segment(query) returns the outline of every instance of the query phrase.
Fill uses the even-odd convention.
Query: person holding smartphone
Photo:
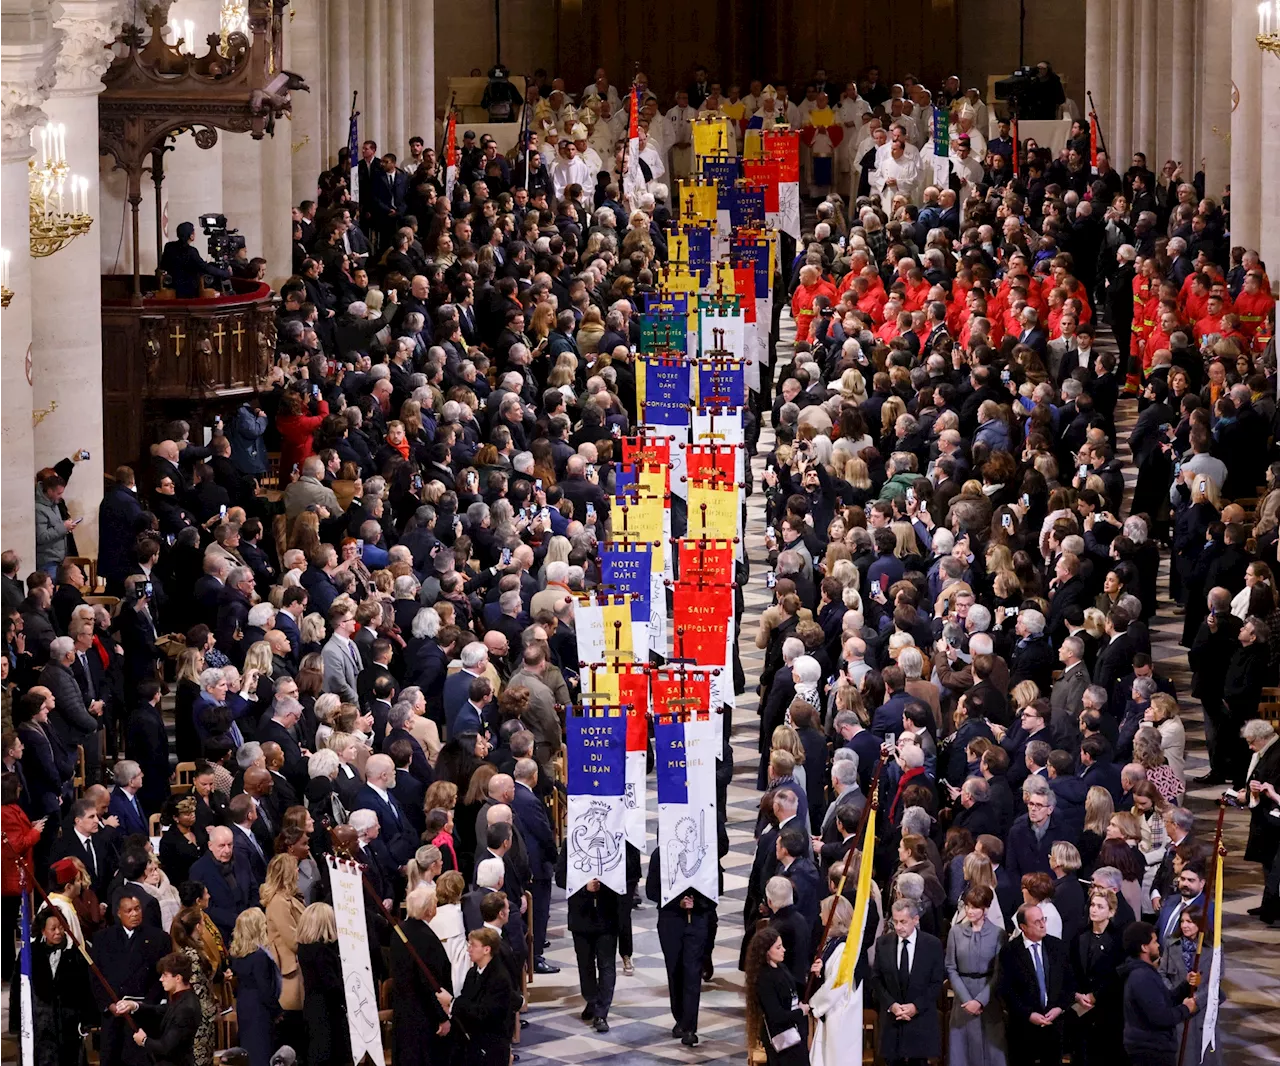
[[[609,515],[609,500],[599,486],[595,472],[589,471],[587,461],[581,455],[573,455],[567,461],[565,478],[558,484],[565,498],[570,500],[574,507],[574,519],[591,525],[587,507],[594,515],[594,523],[597,529],[603,526]]]

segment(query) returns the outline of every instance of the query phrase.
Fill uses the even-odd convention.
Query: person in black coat
[[[1084,1008],[1074,1026],[1073,1062],[1078,1061],[1084,1066],[1097,1066],[1113,1059],[1123,1033],[1122,986],[1117,970],[1123,959],[1120,929],[1115,922],[1117,903],[1116,894],[1098,886],[1090,895],[1085,926],[1070,945],[1070,960],[1077,1010]]]
[[[306,1063],[325,1063],[342,1066],[351,1062],[346,1002],[340,953],[335,930],[333,939],[298,943],[297,956],[305,990],[303,1013],[308,1038],[305,1059]]]
[[[258,946],[247,954],[232,958],[231,967],[235,980],[238,1044],[249,1052],[249,1066],[268,1066],[277,1044],[274,1032],[276,1022],[282,1013],[279,1002],[283,981],[278,966],[266,946]],[[260,913],[254,916],[260,924],[259,936],[265,942],[265,920]],[[246,921],[252,921],[246,913]]]
[[[434,894],[423,885],[410,892],[405,902],[408,918],[400,924],[408,944],[398,936],[392,936],[390,958],[391,975],[396,992],[393,1035],[394,1061],[401,1066],[428,1066],[450,1062],[453,1048],[459,1037],[452,1031],[449,1017],[435,995],[438,990],[453,994],[451,964],[443,945],[428,923],[435,913]],[[428,978],[418,963],[425,965],[432,979]]]
[[[944,949],[939,939],[920,930],[915,903],[899,899],[892,907],[893,932],[881,936],[875,943],[871,977],[880,1015],[880,1056],[890,1064],[941,1056],[942,1051],[941,1022],[936,1006],[945,980]]]
[[[498,958],[502,938],[494,929],[482,928],[468,934],[468,952],[473,964],[457,997],[438,997],[465,1034],[464,1061],[471,1066],[505,1066],[509,1062],[514,1014],[520,1003],[520,995],[512,983],[510,975]]]
[[[999,987],[1006,1009],[1009,1047],[1021,1049],[1021,1061],[1036,1066],[1057,1066],[1061,1061],[1065,1011],[1074,1003],[1074,981],[1065,946],[1058,938],[1046,936],[1046,918],[1038,905],[1027,904],[1017,909],[1016,920],[1023,937],[1011,941],[1001,950],[999,966]]]
[[[798,991],[803,985],[796,982],[785,944],[778,930],[769,925],[756,933],[748,950],[746,984],[748,1027],[754,1029],[765,1049],[768,1066],[805,1066],[808,1062],[807,1040],[809,1007],[799,1002]],[[780,1051],[773,1046],[773,1040],[792,1029],[800,1039]],[[801,969],[807,969],[809,959],[801,959]]]
[[[769,927],[775,929],[782,938],[786,954],[786,965],[797,983],[803,983],[807,978],[807,969],[811,958],[815,923],[809,920],[794,904],[794,888],[786,878],[780,875],[770,879],[765,888],[765,899],[770,912]],[[748,947],[745,965],[749,965],[750,947],[748,942]]]
[[[511,806],[515,825],[526,845],[533,912],[528,918],[532,924],[536,973],[556,972],[543,958],[551,900],[551,887],[558,860],[558,850],[547,807],[535,792],[539,773],[536,761],[531,758],[517,760],[514,767],[515,786]]]
[[[128,757],[138,763],[143,773],[143,784],[137,795],[138,803],[148,815],[157,813],[169,798],[170,764],[170,749],[167,731],[160,710],[160,685],[154,681],[142,681],[138,687],[138,702],[125,727],[125,749]]]
[[[629,905],[629,901],[596,878],[568,897],[567,926],[573,938],[581,991],[585,1002],[581,1017],[592,1023],[596,1031],[602,1033],[610,1031],[607,1019],[612,1002],[616,981],[616,960],[623,907]],[[556,870],[556,883],[564,889],[567,878],[567,851],[561,851]]]
[[[142,901],[136,892],[120,895],[117,902],[116,923],[100,931],[94,938],[92,953],[95,962],[118,997],[135,998],[144,1003],[157,1004],[161,997],[161,986],[156,966],[168,953],[171,945],[169,936],[161,930],[144,927]],[[127,1021],[117,1012],[100,982],[94,981],[93,990],[102,1014],[102,1060],[105,1065],[152,1066],[153,1060],[133,1043]]]
[[[1015,629],[1017,638],[1009,663],[1009,685],[1011,689],[1022,680],[1033,680],[1041,693],[1048,693],[1051,688],[1053,671],[1057,668],[1057,658],[1047,638],[1045,616],[1037,610],[1023,610],[1018,613]]]
[[[670,1007],[676,1023],[671,1032],[687,1047],[698,1045],[697,1025],[700,1003],[702,972],[716,909],[716,903],[692,888],[663,905],[660,849],[655,847],[650,857],[646,886],[646,897],[659,906],[658,933],[667,972]]]
[[[194,1047],[197,1033],[202,1023],[202,1009],[199,999],[191,986],[193,976],[191,959],[183,953],[172,952],[159,961],[160,982],[168,999],[166,1006],[146,1004],[134,1005],[139,1029],[133,1035],[133,1044],[142,1050],[155,1066],[195,1066]],[[150,1026],[150,1034],[142,1026]]]
[[[1263,687],[1273,683],[1275,672],[1271,665],[1269,648],[1270,630],[1265,622],[1250,615],[1239,632],[1239,647],[1234,651],[1224,680],[1223,697],[1227,713],[1225,735],[1219,738],[1218,743],[1227,747],[1226,769],[1232,784],[1239,785],[1244,781],[1249,761],[1249,749],[1238,733],[1247,720],[1255,716]]]
[[[34,1066],[58,1066],[79,1061],[83,1045],[79,1026],[90,1027],[98,1024],[91,987],[91,975],[83,957],[70,942],[62,920],[52,909],[44,908],[36,917],[33,928],[34,937],[31,947],[31,970],[32,1004],[36,1055]],[[10,1018],[18,1018],[20,982],[16,980],[11,983]]]

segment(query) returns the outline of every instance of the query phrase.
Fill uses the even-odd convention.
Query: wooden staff
[[[863,838],[871,810],[878,807],[880,775],[884,764],[884,755],[882,754],[875,765],[872,778],[873,782],[872,792],[862,812],[856,832],[851,838],[842,857],[844,871],[835,893],[836,898],[842,897],[849,874],[849,859],[861,840],[865,848],[875,842],[865,842]],[[837,908],[833,905],[830,910],[823,927],[822,935],[815,951],[813,962],[820,960],[828,937]],[[803,996],[803,1001],[808,1002],[816,988],[817,976],[810,971]],[[860,945],[856,945],[854,950],[860,950]],[[845,949],[849,949],[848,940]]]
[[[119,1002],[120,998],[88,952],[84,944],[77,939],[61,910],[51,899],[39,882],[33,879],[31,883],[62,926],[69,941],[81,954],[93,975],[101,984],[113,1003]],[[20,894],[27,898],[29,888],[25,864],[19,861]],[[131,1013],[120,1015],[112,1013],[112,1017],[123,1017],[135,1033],[140,1028]],[[7,849],[14,850],[7,839],[0,834]]]
[[[1208,924],[1213,901],[1216,891],[1219,859],[1224,858],[1227,852],[1222,840],[1226,803],[1224,796],[1219,801],[1219,809],[1215,832],[1214,855],[1215,859],[1209,880],[1206,884],[1204,891],[1205,896],[1195,954],[1190,972],[1200,973],[1205,928]],[[1183,1026],[1178,1059],[1178,1066],[1182,1066],[1187,1046],[1188,1035],[1191,1028],[1188,1021]],[[1220,916],[1215,914],[1214,919],[1219,920]],[[1193,989],[1193,995],[1198,989]]]

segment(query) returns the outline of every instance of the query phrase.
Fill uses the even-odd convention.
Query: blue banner
[[[621,796],[625,794],[626,717],[620,714],[612,717],[596,717],[570,714],[566,717],[567,793],[574,795],[605,796]]]
[[[628,545],[625,549],[600,547],[601,583],[611,594],[631,593],[631,615],[634,622],[648,622],[650,615],[649,603],[652,559],[651,548],[647,545]]]
[[[644,421],[651,425],[666,425],[687,426],[690,420],[689,407],[691,394],[690,369],[688,362],[650,361],[645,364]]]
[[[770,292],[769,263],[769,247],[767,241],[734,241],[732,248],[732,257],[735,265],[750,265],[754,268],[755,278],[755,291],[758,298],[762,298]]]
[[[732,159],[702,157],[702,176],[707,179],[715,181],[719,186],[718,197],[722,198],[728,190],[732,190],[738,177],[738,160]]]
[[[685,727],[683,723],[665,724],[659,719],[655,724],[655,765],[657,776],[658,804],[688,804],[688,780],[686,760]]]
[[[615,495],[622,498],[626,493],[638,491],[637,478],[633,468],[616,462],[615,467]],[[621,502],[627,502],[624,498]]]
[[[734,188],[721,194],[720,204],[727,204],[730,216],[731,226],[760,225],[765,221],[765,190],[757,188],[749,189]]]
[[[685,232],[688,241],[689,271],[698,275],[700,284],[705,285],[709,278],[711,263],[711,231],[708,225],[686,227]]]
[[[743,407],[745,403],[745,373],[743,364],[739,362],[726,364],[712,364],[700,363],[698,367],[699,403],[701,407]]]

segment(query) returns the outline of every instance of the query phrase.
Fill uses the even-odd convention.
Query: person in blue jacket
[[[1153,924],[1139,921],[1128,925],[1123,934],[1123,945],[1127,958],[1118,971],[1124,984],[1123,1003],[1123,1044],[1132,1066],[1174,1066],[1179,1056],[1179,1027],[1198,1010],[1195,994],[1200,982],[1200,973],[1189,973],[1185,982],[1172,989],[1167,985],[1157,969],[1161,952],[1159,938]]]

